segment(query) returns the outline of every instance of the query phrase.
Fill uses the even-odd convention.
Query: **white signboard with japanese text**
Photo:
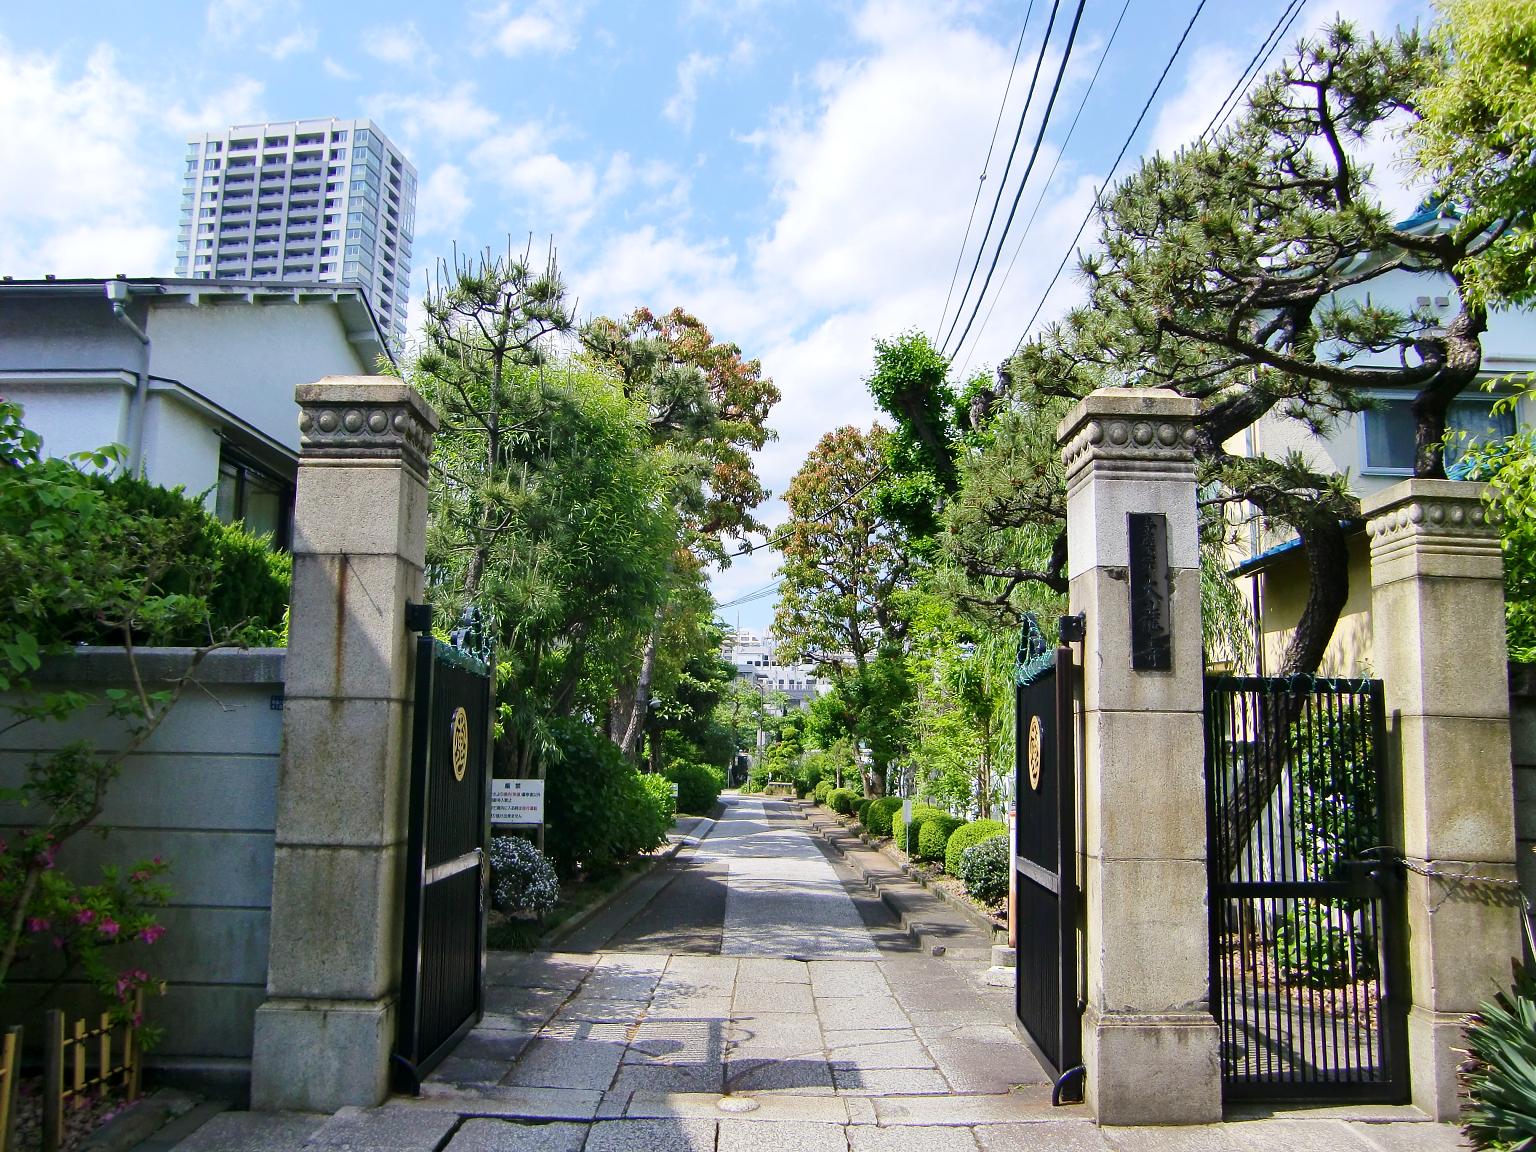
[[[492,779],[491,784],[491,821],[493,825],[538,825],[544,822],[544,781],[536,779]]]

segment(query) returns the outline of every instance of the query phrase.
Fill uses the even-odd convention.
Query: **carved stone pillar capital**
[[[301,456],[308,462],[400,460],[414,473],[424,479],[434,433],[440,425],[436,413],[414,389],[400,381],[382,381],[377,377],[331,376],[296,388],[295,397],[300,407]]]

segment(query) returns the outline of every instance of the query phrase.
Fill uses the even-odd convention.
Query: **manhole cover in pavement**
[[[717,1101],[717,1108],[728,1113],[745,1113],[759,1109],[758,1101],[750,1098],[733,1096],[725,1096]]]

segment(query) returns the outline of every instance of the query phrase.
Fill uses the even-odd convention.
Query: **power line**
[[[1050,35],[1058,12],[1060,0],[1053,0],[1051,12],[1035,63],[1029,88],[1021,110],[1018,124],[1005,167],[974,262],[961,298],[960,309],[968,298],[972,287],[996,217],[1027,118],[1048,47]],[[959,308],[942,342],[946,347],[958,321]]]
[[[1199,137],[1199,142],[1203,142],[1218,129],[1218,120],[1222,126],[1236,108],[1241,93],[1246,91],[1252,80],[1263,68],[1274,51],[1300,14],[1304,0],[1290,0],[1289,5],[1282,12],[1269,33],[1251,58]]]
[[[812,516],[802,518],[801,523],[822,521],[844,508],[886,473],[889,466],[882,464],[878,469],[836,504]],[[732,559],[774,546],[780,540],[792,530],[793,524],[787,524],[767,537],[762,544],[756,545],[749,544],[735,552],[727,554],[726,559]]]
[[[999,290],[994,296],[978,332],[978,337],[962,366],[958,378],[963,379],[971,357],[994,312],[1009,279],[1012,270],[1037,217],[1067,148],[1072,138],[1130,6],[1131,0],[1125,0],[1122,8],[1063,140],[1022,233],[1000,283]]]
[[[1008,217],[1001,232],[985,279],[977,295],[965,327],[953,349],[953,354],[957,355],[974,323],[1001,256],[1008,232],[1011,227],[1024,191],[1036,162],[1048,128],[1051,114],[1069,63],[1086,1],[1078,0],[1077,8],[1060,64],[1025,171],[1017,188]]]
[[[958,279],[958,272],[961,265],[981,193],[986,179],[1002,118],[1031,16],[1034,0],[1030,0],[1015,51],[984,163],[962,241],[940,318],[935,328],[935,334],[942,326],[952,297],[953,289]]]
[[[1100,199],[1112,180],[1116,169],[1128,150],[1186,42],[1208,0],[1198,0],[1195,10],[1111,166],[1104,181],[1096,191],[1092,202],[1050,281],[1044,291],[1012,354],[1017,354],[1065,266],[1090,219],[1101,206]]]

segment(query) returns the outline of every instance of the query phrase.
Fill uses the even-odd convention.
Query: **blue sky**
[[[763,365],[786,395],[771,421],[780,435],[759,462],[766,482],[779,493],[822,431],[873,417],[863,385],[875,337],[938,324],[1028,2],[686,0],[676,3],[305,3],[300,0],[159,0],[146,4],[7,4],[0,28],[0,272],[18,276],[170,273],[186,135],[235,123],[332,115],[373,117],[416,165],[419,181],[412,303],[423,293],[426,270],[449,251],[553,237],[582,315],[685,306]],[[1070,307],[1079,288],[1066,276],[1046,298],[1046,284],[1196,3],[1192,0],[1088,0],[1066,81],[997,275],[1018,254],[1005,283],[990,292],[960,359],[974,371],[1006,356],[1043,297],[1042,321]],[[1173,148],[1197,135],[1283,8],[1286,0],[1210,0],[1131,153]],[[1417,0],[1311,0],[1289,37],[1320,26],[1339,10],[1374,31],[1426,17]],[[982,209],[991,203],[1051,2],[1035,0]],[[770,583],[775,560],[765,553],[737,563],[714,581],[722,602]],[[725,614],[758,629],[771,620],[771,596]],[[1064,131],[1082,102],[1081,121],[1063,150]],[[1055,47],[1075,6],[1062,2]],[[1026,235],[1023,227],[1043,191],[1042,208]],[[1060,57],[1047,54],[1043,86]],[[1125,23],[1104,52],[1123,6]]]

